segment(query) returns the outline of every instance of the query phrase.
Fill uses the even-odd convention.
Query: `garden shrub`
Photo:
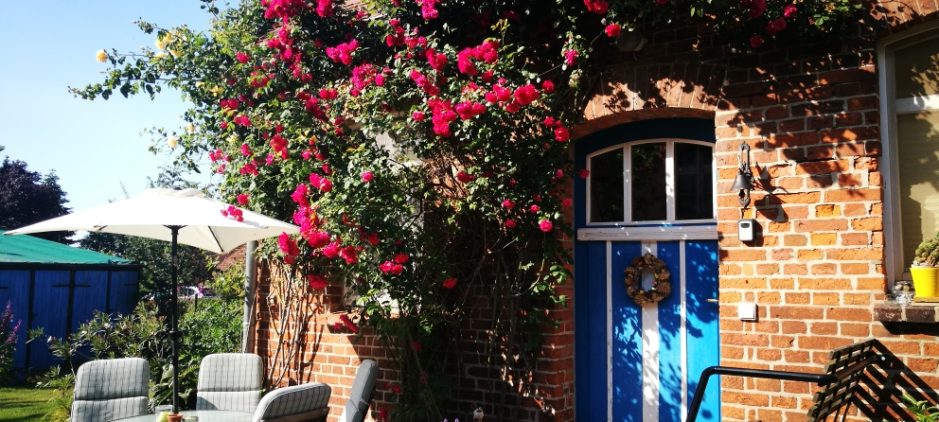
[[[21,325],[21,321],[14,320],[12,305],[8,302],[0,316],[0,385],[4,385],[12,381],[14,375],[12,370],[14,357],[18,336],[18,331]]]

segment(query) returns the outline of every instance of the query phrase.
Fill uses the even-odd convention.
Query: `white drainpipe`
[[[256,282],[255,278],[256,274],[256,263],[254,255],[257,245],[256,241],[247,242],[245,254],[245,273],[244,290],[245,292],[242,337],[242,353],[249,353],[249,347],[253,342],[254,337],[253,326],[255,298],[254,292]]]

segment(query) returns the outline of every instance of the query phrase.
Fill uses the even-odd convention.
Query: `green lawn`
[[[36,421],[40,420],[50,406],[48,400],[52,397],[51,390],[36,389],[29,386],[20,386],[18,387],[4,387],[0,388],[0,422],[19,422]]]

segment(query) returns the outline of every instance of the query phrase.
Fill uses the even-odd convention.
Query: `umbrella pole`
[[[178,297],[177,278],[178,264],[177,260],[178,238],[178,234],[182,226],[167,226],[171,231],[172,238],[171,249],[172,260],[171,279],[172,283],[171,302],[171,310],[170,314],[171,328],[170,334],[172,347],[171,351],[172,357],[173,390],[172,403],[172,413],[176,414],[179,410],[178,402],[179,390],[178,374],[179,360],[178,347],[179,349],[178,314]]]

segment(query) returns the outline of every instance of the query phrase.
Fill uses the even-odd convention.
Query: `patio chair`
[[[122,359],[107,359],[90,361],[80,366],[77,372],[74,389],[74,398],[71,409],[71,422],[102,422],[148,414],[148,394],[149,366],[146,360],[139,358],[124,358]]]
[[[252,422],[325,422],[329,411],[328,406],[332,388],[322,383],[309,383],[300,385],[276,389],[266,394],[261,400],[253,416]]]
[[[378,372],[378,366],[375,360],[366,359],[362,361],[358,369],[350,391],[350,397],[346,403],[339,421],[342,422],[362,422],[366,417],[373,393]]]
[[[196,410],[222,410],[249,413],[253,413],[257,407],[261,396],[262,384],[262,362],[260,356],[254,354],[240,353],[222,353],[209,355],[203,358],[199,371],[196,406]]]

